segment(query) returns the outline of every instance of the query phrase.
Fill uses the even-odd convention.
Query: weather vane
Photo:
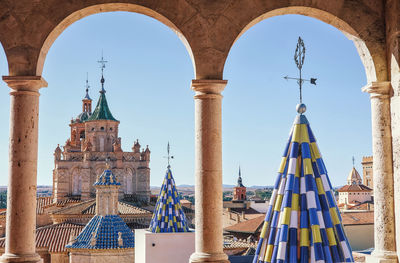
[[[105,93],[104,84],[105,81],[103,73],[105,67],[105,63],[109,62],[107,61],[105,61],[103,57],[103,50],[102,53],[101,60],[100,60],[97,62],[101,64],[100,68],[101,68],[102,75],[101,80],[102,90],[101,88],[101,93]]]
[[[305,46],[303,40],[299,36],[294,56],[294,58],[296,65],[299,70],[299,78],[289,77],[290,76],[286,76],[283,78],[287,80],[291,79],[296,80],[299,85],[299,96],[300,104],[302,104],[302,86],[305,81],[307,81],[314,85],[316,85],[316,78],[304,79],[302,77],[302,67],[304,63],[305,55],[305,50],[306,52]]]
[[[85,84],[86,90],[86,92],[88,92],[90,87],[88,81],[88,73],[87,71],[86,86]]]
[[[168,168],[170,168],[170,159],[174,159],[174,156],[170,155],[170,145],[168,141],[167,148],[167,156],[163,157],[166,158],[167,158],[168,162]]]

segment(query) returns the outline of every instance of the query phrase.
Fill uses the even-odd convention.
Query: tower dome
[[[349,174],[347,179],[347,183],[348,185],[355,184],[360,184],[362,183],[362,179],[360,175],[354,166],[353,167]]]

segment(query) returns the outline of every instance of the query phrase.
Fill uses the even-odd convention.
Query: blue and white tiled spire
[[[166,173],[158,198],[153,216],[150,225],[149,230],[154,233],[165,232],[188,232],[189,230],[186,218],[181,205],[177,189],[172,174],[169,164]]]
[[[290,133],[289,139],[284,152],[276,181],[259,240],[253,263],[259,263],[274,262],[278,263],[295,262],[305,263],[312,262],[354,262],[351,248],[345,234],[342,224],[342,220],[335,200],[333,190],[321,155],[308,121],[304,114],[306,105],[302,104],[298,108],[299,114],[296,118]]]

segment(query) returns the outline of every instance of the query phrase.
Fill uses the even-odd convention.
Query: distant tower
[[[241,170],[239,165],[239,175],[237,183],[237,185],[234,189],[234,196],[233,200],[236,201],[242,201],[246,200],[246,188],[242,183]]]
[[[373,189],[373,157],[371,156],[366,156],[368,157],[363,157],[362,161],[363,171],[363,184]]]

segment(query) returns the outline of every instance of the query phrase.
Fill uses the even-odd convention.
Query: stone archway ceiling
[[[154,233],[171,232],[189,232],[188,223],[187,225],[186,217],[181,206],[179,197],[175,182],[172,175],[172,172],[169,165],[162,185],[160,191],[153,216],[149,228],[149,230]]]
[[[345,235],[341,217],[334,196],[331,184],[322,158],[308,121],[305,115],[299,114],[295,119],[282,159],[277,178],[264,222],[253,263],[278,262],[354,262],[350,245]]]

